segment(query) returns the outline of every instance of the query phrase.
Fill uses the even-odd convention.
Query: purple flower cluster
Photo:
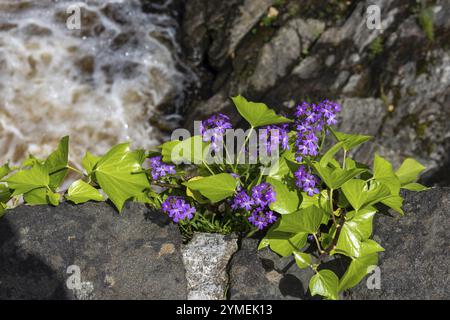
[[[297,137],[295,145],[297,150],[297,161],[301,162],[304,156],[317,156],[318,152],[318,138],[316,134],[322,130],[325,125],[333,125],[337,123],[336,116],[341,110],[341,106],[337,103],[327,100],[325,100],[317,104],[311,104],[304,102],[297,106],[295,113],[294,113],[297,119],[295,123],[297,132]]]
[[[177,223],[181,220],[188,220],[192,219],[196,211],[195,207],[190,206],[183,198],[174,196],[169,196],[162,204],[161,208],[163,212],[168,214],[170,218],[172,218],[175,223]]]
[[[265,182],[253,187],[251,191],[251,197],[243,190],[239,191],[234,198],[231,204],[232,209],[237,210],[242,209],[251,212],[248,220],[260,230],[271,224],[277,220],[277,218],[273,212],[269,208],[270,204],[276,201],[276,195],[271,185]]]
[[[217,113],[206,120],[203,120],[200,127],[200,132],[203,138],[203,141],[207,142],[211,142],[211,149],[218,152],[223,144],[223,136],[227,129],[232,129],[232,125],[231,125],[229,117],[221,113]]]
[[[176,166],[172,165],[166,164],[162,162],[162,158],[161,156],[157,156],[149,159],[151,170],[152,180],[157,180],[170,174],[176,174],[175,167]]]
[[[310,172],[305,168],[302,164],[294,174],[296,181],[296,185],[310,196],[312,196],[319,193],[317,186],[320,182],[319,178]]]
[[[281,124],[277,125],[269,125],[264,127],[260,129],[259,134],[260,143],[266,146],[267,155],[271,155],[274,151],[281,147],[282,151],[283,150],[289,149],[289,138],[288,134],[289,130],[289,124]]]

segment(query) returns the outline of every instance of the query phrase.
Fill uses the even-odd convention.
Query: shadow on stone
[[[57,272],[53,269],[37,256],[23,251],[17,243],[19,238],[6,219],[0,219],[0,242],[2,245],[0,248],[0,271],[0,299],[38,299],[42,300],[49,299],[54,299],[63,300],[68,299],[65,290],[64,280],[57,276]]]

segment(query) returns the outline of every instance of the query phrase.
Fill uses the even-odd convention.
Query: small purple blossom
[[[264,182],[258,185],[257,185],[252,188],[252,197],[256,205],[263,207],[269,206],[272,203],[276,201],[276,196],[275,192],[272,187],[269,183]]]
[[[251,197],[246,191],[241,189],[234,197],[231,203],[231,208],[234,210],[242,209],[251,213],[247,220],[260,230],[275,222],[277,219],[276,215],[268,208],[270,204],[276,201],[276,194],[270,184],[264,182],[251,188]]]
[[[314,175],[308,171],[302,164],[294,174],[296,181],[296,186],[301,189],[310,196],[312,196],[319,193],[317,186],[320,182],[317,176]]]
[[[176,174],[175,167],[176,166],[172,165],[166,164],[162,162],[162,158],[161,156],[157,156],[149,159],[151,170],[152,180],[157,180],[170,174]]]
[[[235,210],[241,209],[245,209],[246,211],[250,211],[255,204],[253,200],[248,195],[245,191],[240,191],[235,196],[231,205],[231,208]]]
[[[181,220],[188,220],[192,219],[196,211],[195,207],[190,206],[183,198],[174,196],[170,196],[162,203],[161,207],[163,212],[168,214],[170,218],[172,218],[175,223],[177,223]]]
[[[282,150],[286,150],[289,149],[289,138],[288,134],[289,130],[289,124],[279,124],[277,125],[269,125],[264,127],[260,129],[259,134],[260,143],[266,146],[266,151],[269,156],[275,151],[281,147]]]
[[[305,102],[298,105],[294,114],[297,118],[295,122],[297,133],[297,138],[295,143],[296,149],[296,161],[301,162],[305,156],[317,156],[318,152],[318,140],[317,133],[323,130],[325,125],[333,125],[337,123],[336,116],[341,110],[341,106],[337,103],[326,99],[317,104],[312,104]]]
[[[203,141],[211,143],[211,149],[218,152],[223,144],[223,136],[226,132],[227,129],[232,129],[232,126],[229,120],[229,117],[221,113],[217,113],[212,116],[206,120],[203,120],[201,124],[200,131]]]

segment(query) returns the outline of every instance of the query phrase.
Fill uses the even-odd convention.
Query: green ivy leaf
[[[202,164],[206,162],[208,154],[209,148],[209,143],[203,141],[201,135],[197,135],[181,141],[176,140],[174,141],[169,141],[165,143],[161,146],[162,150],[162,160],[165,162],[171,162],[175,164],[187,163]]]
[[[402,215],[404,215],[404,213],[402,209],[403,202],[403,198],[400,196],[392,196],[387,198],[380,202]]]
[[[366,255],[352,260],[347,270],[343,276],[340,280],[338,290],[343,291],[351,288],[357,285],[370,271],[371,266],[377,265],[378,261],[378,256],[375,252],[374,254]]]
[[[395,173],[399,179],[402,186],[416,181],[421,173],[427,168],[415,160],[411,158],[407,158],[398,169]]]
[[[9,188],[14,190],[13,196],[26,193],[34,189],[42,187],[46,187],[49,185],[50,179],[47,168],[37,162],[31,169],[27,169],[21,170],[15,173],[6,179],[5,182],[7,182]]]
[[[321,158],[319,164],[323,167],[327,167],[328,163],[332,160],[337,152],[344,146],[344,142],[342,141],[337,143],[328,150]]]
[[[47,191],[48,191],[47,187],[42,187],[30,191],[26,193],[23,195],[25,203],[29,205],[45,205],[49,203],[49,201],[47,197]]]
[[[47,188],[48,187],[42,187],[40,188],[31,190],[23,195],[24,196],[24,200],[27,205],[45,205],[49,204],[55,206],[59,205],[61,197],[59,193],[55,193]]]
[[[55,189],[61,185],[65,178],[67,174],[68,159],[69,145],[69,137],[65,135],[60,141],[57,150],[50,154],[44,163],[44,165],[50,175],[50,181],[49,186]]]
[[[276,201],[270,204],[270,209],[277,212],[281,214],[289,214],[296,211],[299,207],[300,201],[298,194],[296,190],[291,190],[282,182],[268,177],[265,181],[272,185],[276,194]]]
[[[130,151],[129,143],[123,143],[114,147],[105,155],[99,160],[93,172],[99,185],[121,213],[125,201],[140,194],[146,189],[150,188],[149,182],[145,173],[142,172],[142,168],[139,162],[138,153]]]
[[[274,110],[268,108],[265,104],[261,103],[249,102],[244,97],[240,96],[233,97],[232,99],[238,111],[243,118],[246,119],[253,128],[266,125],[293,122],[292,120],[276,114]]]
[[[274,225],[267,233],[264,239],[264,244],[268,243],[271,250],[283,257],[290,256],[294,250],[299,250],[305,246],[307,239],[308,234],[303,232],[295,233],[291,233],[278,231]]]
[[[338,168],[323,167],[318,163],[313,161],[312,166],[320,177],[326,184],[330,189],[337,189],[341,187],[344,183],[366,171],[366,169],[361,168],[347,169],[349,170]]]
[[[371,236],[372,232],[373,217],[377,211],[373,208],[368,207],[357,212],[349,212],[347,216],[352,216],[352,219],[346,220],[342,228],[335,248],[336,252],[343,252],[347,255],[354,257],[358,257],[361,255],[362,241],[367,240]]]
[[[312,296],[320,295],[329,299],[336,300],[338,299],[338,292],[339,280],[335,273],[330,270],[324,269],[316,273],[310,280],[309,286],[310,292]]]
[[[0,167],[0,179],[1,179],[8,175],[11,171],[11,170],[8,163],[4,164],[4,165]]]
[[[280,219],[279,225],[277,229],[279,231],[285,232],[296,233],[303,232],[309,234],[316,233],[323,219],[324,211],[318,207],[314,205],[305,208],[291,214],[283,215]]]
[[[274,179],[281,181],[289,174],[290,170],[285,157],[282,156],[272,165],[267,176]]]
[[[222,200],[233,195],[237,186],[237,182],[235,178],[227,173],[221,173],[219,174],[210,176],[197,180],[193,180],[183,183],[186,186],[190,189],[199,191],[201,194],[209,199],[214,203]]]
[[[91,200],[98,201],[104,201],[102,194],[95,188],[82,180],[78,180],[74,182],[71,185],[68,190],[68,194],[66,195],[66,199],[75,203],[76,204],[84,203]]]
[[[89,176],[93,171],[94,170],[96,165],[99,161],[101,158],[102,157],[95,156],[88,151],[87,151],[85,155],[82,160],[82,165],[83,167],[86,171]]]
[[[10,200],[11,196],[12,195],[10,190],[6,185],[2,184],[0,184],[0,202],[5,203],[6,203]]]
[[[307,253],[301,252],[297,250],[294,250],[293,253],[297,266],[301,269],[303,269],[309,267],[311,264],[311,255]]]
[[[347,152],[348,151],[361,144],[373,138],[372,136],[362,135],[352,134],[348,134],[336,131],[331,128],[329,128],[329,129],[337,140],[344,143],[344,148]]]
[[[423,191],[429,189],[429,188],[419,183],[416,183],[412,182],[414,183],[409,183],[402,186],[401,188],[404,189],[412,191]]]
[[[367,184],[366,181],[358,179],[351,179],[342,185],[342,190],[345,196],[355,210],[357,211],[361,208],[367,205],[372,205],[385,199],[390,196],[390,191],[385,185],[381,184],[374,184],[371,188],[367,188]]]
[[[372,239],[367,239],[362,242],[361,241],[360,257],[373,254],[375,253],[384,251],[384,249],[382,246]]]
[[[400,181],[393,171],[392,164],[377,154],[375,154],[374,163],[374,167],[373,178],[378,181],[386,185],[390,190],[392,195],[398,195],[400,188]]]
[[[54,193],[53,191],[49,190],[47,190],[47,195],[48,203],[54,206],[58,206],[60,202],[61,196],[59,193]]]
[[[0,218],[4,215],[7,208],[6,204],[1,202],[0,203]]]

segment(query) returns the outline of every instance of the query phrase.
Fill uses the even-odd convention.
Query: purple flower
[[[261,143],[266,146],[267,154],[270,155],[276,150],[281,147],[282,151],[283,150],[289,149],[289,138],[288,134],[289,130],[289,124],[279,124],[277,125],[269,125],[264,127],[260,129],[260,136],[259,138]]]
[[[265,182],[262,183],[258,185],[257,185],[252,188],[252,197],[256,205],[263,207],[269,206],[272,203],[276,201],[276,195],[271,185]]]
[[[211,142],[211,149],[218,152],[223,144],[223,136],[226,132],[227,129],[231,129],[233,127],[229,121],[229,117],[221,113],[217,113],[206,120],[203,120],[201,124],[200,131],[203,141],[207,142]]]
[[[149,159],[151,170],[152,180],[157,180],[170,174],[176,174],[175,167],[176,166],[172,165],[166,164],[162,162],[162,158],[161,156],[157,156]]]
[[[181,220],[188,220],[192,219],[196,211],[195,207],[190,206],[183,198],[174,196],[170,196],[162,203],[161,207],[163,212],[168,214],[170,218],[172,218],[175,223],[177,223]]]
[[[249,212],[251,212],[248,221],[259,229],[261,230],[270,224],[274,223],[277,219],[276,215],[269,209],[269,205],[276,200],[276,194],[270,184],[264,182],[253,187],[251,191],[251,198],[244,190],[240,190],[233,199],[231,203],[231,209],[236,210],[243,209]]]
[[[295,123],[297,132],[297,138],[295,143],[296,149],[296,157],[297,161],[301,162],[305,156],[317,156],[318,152],[318,138],[316,134],[324,129],[325,124],[329,125],[333,125],[337,123],[336,117],[337,113],[341,111],[341,106],[337,103],[328,100],[324,100],[317,104],[311,104],[304,102],[300,105],[298,105],[294,114],[297,118]]]
[[[231,208],[235,210],[242,209],[246,209],[244,210],[250,211],[254,205],[255,204],[253,200],[249,197],[245,191],[240,191],[235,196],[231,205]]]
[[[320,182],[317,176],[314,175],[305,168],[302,164],[294,174],[296,181],[296,186],[301,189],[310,196],[313,196],[314,194],[318,194],[319,192],[318,188],[316,187]]]

